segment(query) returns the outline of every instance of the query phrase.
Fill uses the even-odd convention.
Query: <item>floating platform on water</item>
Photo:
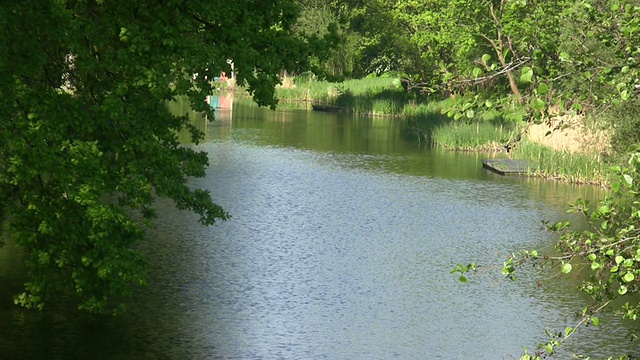
[[[526,174],[531,172],[535,170],[536,166],[534,162],[528,160],[512,159],[482,159],[483,167],[487,169],[491,170],[501,175],[513,175]]]
[[[351,109],[350,109],[346,107],[337,106],[323,105],[317,105],[315,104],[311,106],[314,111],[333,112],[351,112]]]

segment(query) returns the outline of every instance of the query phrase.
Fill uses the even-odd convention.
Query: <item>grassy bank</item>
[[[557,179],[573,183],[584,183],[602,186],[606,185],[610,165],[608,165],[606,160],[599,154],[575,153],[564,151],[555,150],[545,146],[525,140],[515,149],[513,156],[515,158],[533,160],[537,165],[537,169],[532,175],[548,178]]]
[[[479,122],[470,125],[460,121],[455,121],[441,113],[442,108],[451,108],[453,103],[464,102],[463,98],[432,99],[405,91],[399,78],[384,76],[333,83],[325,81],[318,81],[304,77],[298,78],[284,78],[283,85],[276,88],[276,95],[281,103],[306,102],[316,104],[338,106],[348,108],[357,114],[401,117],[408,128],[423,135],[425,139],[441,147],[453,150],[487,150],[501,148],[518,129],[514,122],[502,120],[498,113],[485,115]]]
[[[402,87],[399,79],[391,77],[377,77],[333,83],[305,78],[295,79],[287,78],[283,86],[278,88],[276,94],[281,102],[305,102],[346,107],[359,114],[396,116],[402,119],[408,129],[418,133],[428,142],[434,146],[451,150],[504,152],[498,156],[530,160],[537,164],[537,170],[530,175],[561,180],[574,183],[585,183],[606,186],[609,164],[598,152],[580,153],[558,150],[522,138],[526,123],[503,120],[499,113],[488,114],[474,122],[456,121],[440,113],[442,108],[450,108],[453,102],[465,101],[462,98],[430,99],[409,94]],[[507,154],[505,145],[517,144],[514,150]]]
[[[435,128],[431,135],[432,141],[434,145],[453,150],[478,151],[505,151],[505,145],[520,133],[520,128],[512,123],[507,123],[496,125],[486,122],[476,122],[472,123],[458,122],[449,122]]]
[[[282,102],[310,102],[316,104],[339,106],[350,108],[354,113],[372,115],[382,115],[397,116],[402,115],[404,106],[412,102],[411,95],[403,90],[400,79],[394,77],[387,76],[383,77],[374,77],[356,80],[347,80],[341,83],[332,83],[325,81],[318,81],[304,77],[298,78],[284,78],[283,85],[276,88],[276,96]]]

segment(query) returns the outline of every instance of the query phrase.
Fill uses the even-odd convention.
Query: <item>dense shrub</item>
[[[606,116],[612,124],[614,131],[612,135],[611,144],[615,152],[622,153],[626,151],[631,145],[640,143],[640,99],[635,99],[625,102],[624,102],[609,109]]]

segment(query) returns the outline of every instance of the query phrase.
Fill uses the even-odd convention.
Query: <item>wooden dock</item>
[[[535,171],[537,165],[533,162],[528,160],[510,159],[482,159],[483,167],[487,169],[491,170],[501,175],[513,175],[526,174]]]

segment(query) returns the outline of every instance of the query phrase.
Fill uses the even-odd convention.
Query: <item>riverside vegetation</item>
[[[506,117],[497,110],[484,112],[472,120],[461,121],[448,117],[442,110],[462,105],[466,99],[451,98],[443,99],[431,97],[417,96],[406,91],[399,77],[388,74],[338,82],[315,80],[311,74],[298,77],[285,77],[283,84],[276,88],[276,96],[282,102],[310,103],[339,106],[350,109],[353,113],[375,116],[395,116],[420,137],[436,146],[451,150],[492,152],[499,156],[511,156],[535,161],[538,166],[530,175],[556,179],[574,183],[585,183],[608,187],[609,168],[617,157],[611,152],[610,137],[603,131],[590,130],[584,126],[584,117],[576,115],[578,130],[558,127],[554,129],[545,123],[531,124],[522,121],[522,115]],[[589,127],[612,128],[612,119],[605,116],[598,119],[589,119],[595,123]],[[552,139],[554,130],[562,139],[562,146],[570,142],[581,146],[570,149],[560,147],[548,140]],[[546,131],[542,137],[534,138],[528,135],[534,127],[537,132]],[[582,146],[591,133],[594,139],[589,146]],[[512,150],[508,155],[507,150]]]
[[[609,181],[608,163],[621,162],[627,148],[639,139],[637,128],[640,51],[638,3],[630,0],[566,0],[550,2],[538,0],[454,1],[432,1],[421,3],[409,1],[369,0],[336,2],[320,0],[303,4],[294,31],[319,35],[331,34],[338,40],[325,54],[325,62],[312,57],[313,73],[296,72],[295,80],[286,78],[277,96],[283,100],[310,100],[332,105],[347,106],[357,113],[403,116],[409,126],[425,135],[438,146],[460,149],[494,149],[506,146],[517,151],[519,157],[534,158],[541,162],[538,175],[606,186]],[[535,140],[552,149],[514,144],[530,141],[529,127],[545,124],[546,141]],[[589,141],[589,146],[557,147],[559,134],[575,140],[563,141],[581,145]],[[565,126],[577,119],[581,124],[580,129]],[[448,124],[452,118],[459,124]],[[474,123],[470,127],[459,123]]]

